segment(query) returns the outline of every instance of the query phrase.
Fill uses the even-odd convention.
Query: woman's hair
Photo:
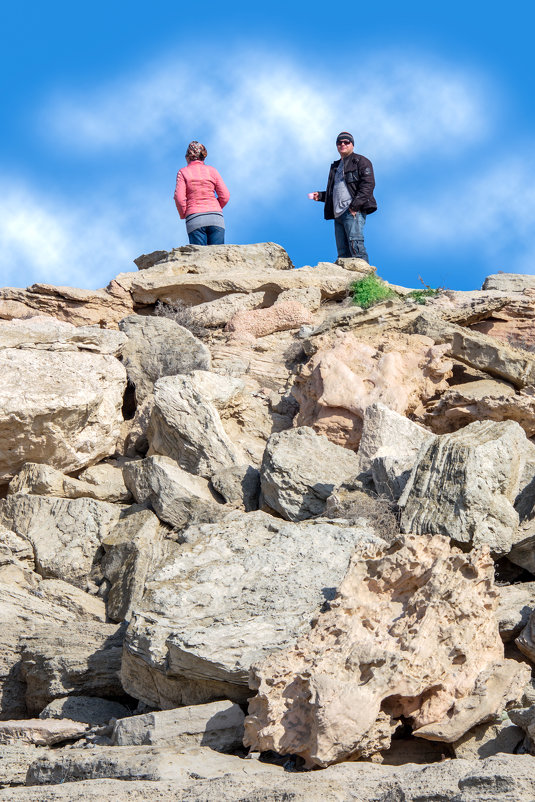
[[[204,145],[194,140],[188,146],[185,156],[187,160],[199,160],[204,161],[207,155],[207,151]]]

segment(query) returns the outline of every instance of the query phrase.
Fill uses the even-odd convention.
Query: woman
[[[181,219],[185,219],[190,244],[207,245],[224,244],[225,227],[222,209],[229,201],[229,192],[216,168],[203,164],[208,152],[203,144],[193,140],[189,145],[185,157],[188,165],[178,171],[174,199]]]

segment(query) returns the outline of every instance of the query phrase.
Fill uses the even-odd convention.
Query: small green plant
[[[408,293],[405,297],[414,300],[416,304],[424,305],[428,298],[436,297],[445,288],[433,288],[424,282],[422,278],[419,276],[419,280],[423,286],[423,289],[415,290]]]
[[[350,285],[350,289],[353,299],[354,304],[366,309],[385,300],[398,297],[396,293],[391,289],[374,274],[372,273]]]
[[[439,289],[427,288],[429,289],[418,290],[414,290],[408,293],[405,297],[413,299],[416,303],[422,305],[426,303],[427,298],[434,297],[439,294]]]

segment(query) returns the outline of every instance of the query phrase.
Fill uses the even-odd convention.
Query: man
[[[312,193],[312,199],[325,202],[324,219],[334,219],[336,244],[339,258],[357,257],[369,261],[364,242],[364,226],[367,215],[376,211],[377,205],[373,193],[375,182],[372,164],[368,158],[354,152],[354,138],[349,132],[341,132],[336,139],[336,145],[341,158],[331,164],[326,191]]]

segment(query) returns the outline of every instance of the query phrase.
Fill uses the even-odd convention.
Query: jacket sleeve
[[[230,194],[223,180],[217,170],[214,169],[215,189],[217,194],[217,198],[219,202],[221,209],[229,202]]]
[[[353,211],[359,211],[366,205],[373,193],[375,185],[373,166],[369,160],[363,160],[362,167],[359,172],[359,177],[358,190],[352,200],[349,208]]]
[[[319,191],[318,194],[318,201],[325,202],[326,198],[326,191]]]
[[[186,207],[187,203],[186,190],[186,183],[181,170],[177,174],[174,196],[175,203],[180,217],[183,220],[186,216]]]

